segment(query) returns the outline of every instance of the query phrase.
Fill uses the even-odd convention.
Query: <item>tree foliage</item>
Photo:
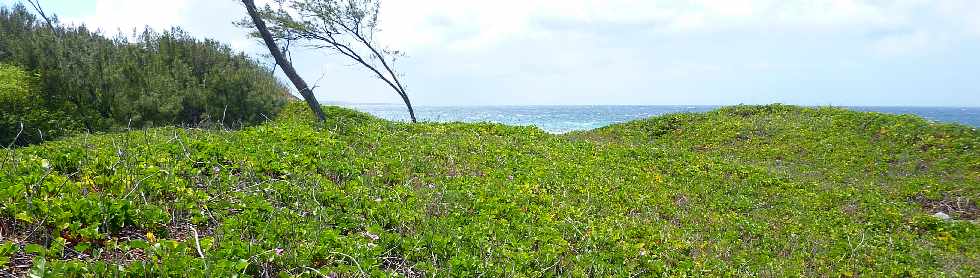
[[[39,78],[17,67],[0,63],[0,111],[4,111],[0,115],[0,143],[5,147],[15,143],[21,145],[40,142],[46,136],[51,138],[66,134],[78,129],[79,125],[65,114],[59,111],[49,111],[41,105],[42,97],[38,88]]]
[[[78,121],[88,131],[100,131],[131,127],[142,127],[172,124],[197,124],[205,121],[235,126],[259,122],[274,115],[289,98],[287,89],[260,63],[214,40],[198,40],[178,28],[160,32],[148,28],[128,36],[119,35],[109,38],[84,26],[47,25],[21,5],[0,8],[0,62],[16,65],[40,76],[37,86],[41,94],[38,104],[52,111],[62,111]]]

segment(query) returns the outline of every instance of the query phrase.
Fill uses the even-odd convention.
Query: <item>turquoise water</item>
[[[513,125],[533,125],[553,134],[579,130],[587,130],[623,122],[671,113],[692,112],[704,112],[716,109],[720,106],[627,106],[622,106],[422,106],[416,107],[416,114],[420,121],[451,122],[492,122]],[[898,114],[914,114],[933,121],[959,123],[980,128],[980,107],[968,108],[940,107],[847,107],[848,109]],[[391,120],[406,121],[409,117],[403,105],[383,105],[355,104],[345,106],[369,113],[379,117]]]

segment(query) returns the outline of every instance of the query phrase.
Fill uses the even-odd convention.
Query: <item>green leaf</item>
[[[145,241],[141,240],[134,240],[129,242],[126,244],[130,247],[140,249],[147,249],[151,246]]]
[[[27,223],[33,223],[33,218],[26,212],[20,212],[15,215],[16,220],[17,219]]]
[[[34,278],[39,278],[46,277],[46,260],[43,256],[39,256],[34,258],[34,264],[32,268],[28,274],[29,277]]]
[[[80,252],[78,253],[83,253],[90,249],[91,245],[91,244],[87,242],[82,242],[84,243],[80,243],[74,247],[75,251]]]
[[[36,244],[29,244],[25,246],[24,251],[26,253],[31,254],[35,254],[41,256],[45,254],[47,250],[44,246]]]

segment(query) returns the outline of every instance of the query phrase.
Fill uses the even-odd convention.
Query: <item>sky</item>
[[[980,106],[980,1],[972,0],[558,0],[384,0],[381,5],[379,41],[384,45],[408,53],[397,65],[415,105],[712,105],[781,103],[803,105],[876,106]],[[215,38],[256,57],[266,52],[265,46],[231,23],[245,17],[244,7],[236,0],[39,0],[48,13],[58,14],[62,22],[99,28],[108,34],[149,26],[158,29],[178,26],[198,37]],[[318,84],[315,94],[322,102],[399,103],[397,95],[367,71],[322,50],[294,50],[295,67],[308,82]],[[4,4],[22,0],[0,0]]]

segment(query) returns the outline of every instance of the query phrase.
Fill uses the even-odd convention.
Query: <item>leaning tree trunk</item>
[[[287,60],[282,52],[277,45],[272,35],[267,28],[263,20],[257,10],[253,0],[242,0],[256,28],[259,32],[267,47],[277,63],[303,97],[313,112],[320,121],[324,121],[326,117],[322,111],[320,103],[316,99],[312,91],[305,81],[297,74],[291,63]]]
[[[415,112],[411,103],[408,97],[403,92],[402,98],[406,105],[409,113],[410,117],[412,123],[417,123]]]

